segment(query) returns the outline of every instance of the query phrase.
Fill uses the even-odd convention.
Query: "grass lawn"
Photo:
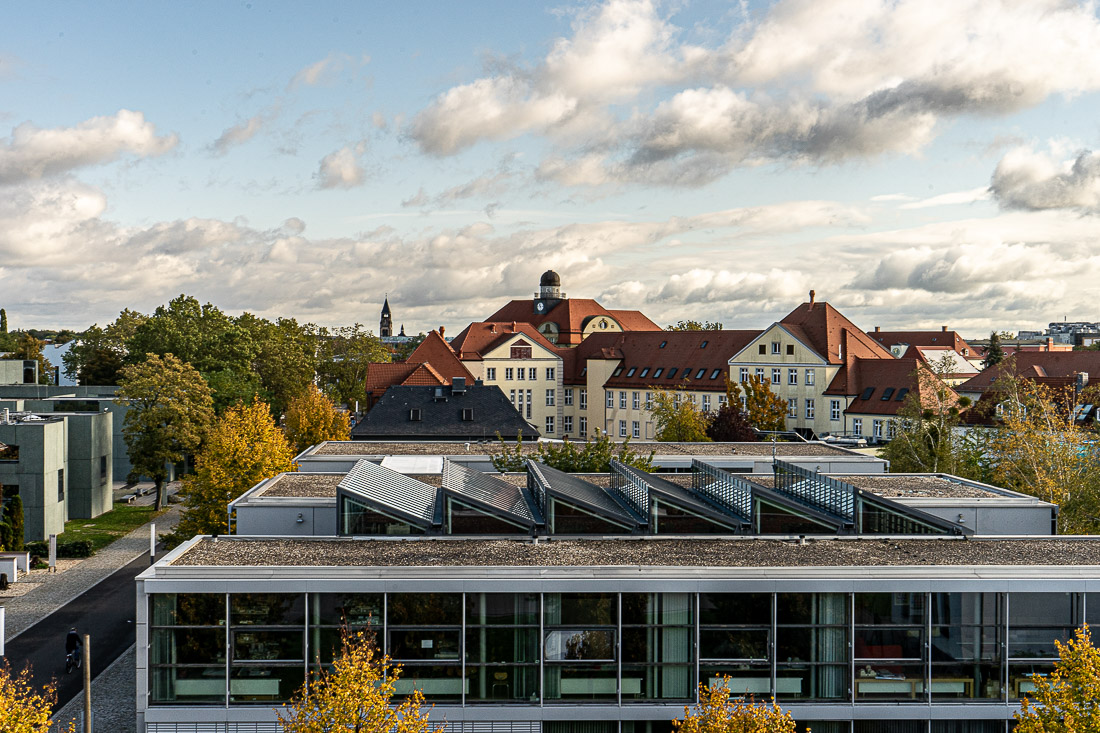
[[[112,542],[157,517],[167,510],[155,511],[152,506],[135,506],[123,504],[116,504],[113,510],[105,513],[93,519],[74,519],[66,522],[64,532],[59,538],[67,541],[78,540],[89,540],[92,544],[92,551],[96,552]]]

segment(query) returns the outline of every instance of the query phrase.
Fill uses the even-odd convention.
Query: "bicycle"
[[[71,673],[74,668],[79,669],[82,663],[81,656],[81,651],[79,648],[66,654],[66,660],[65,664],[66,668],[66,674]]]

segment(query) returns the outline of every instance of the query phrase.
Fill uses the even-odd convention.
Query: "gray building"
[[[0,359],[0,385],[10,385],[37,384],[38,374],[38,363],[34,360],[22,360]]]
[[[68,421],[64,417],[12,416],[5,417],[0,413],[0,440],[6,447],[0,455],[0,478],[5,496],[20,495],[24,508],[24,541],[44,540],[50,534],[60,534],[68,517],[67,504],[69,474],[68,470]]]

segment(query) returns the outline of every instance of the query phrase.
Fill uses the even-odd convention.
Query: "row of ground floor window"
[[[301,685],[310,667],[332,664],[344,626],[369,629],[384,652],[402,667],[398,695],[420,688],[429,702],[447,706],[669,703],[692,703],[699,685],[727,684],[736,694],[789,702],[845,703],[1006,704],[1032,691],[1036,677],[1051,673],[1057,654],[1054,641],[1067,639],[1081,623],[1100,620],[1100,593],[899,593],[402,593],[184,593],[151,595],[148,667],[150,705],[269,705],[286,701]]]

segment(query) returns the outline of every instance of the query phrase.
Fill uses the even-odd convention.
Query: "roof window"
[[[651,368],[647,367],[643,368],[639,376],[639,377],[643,378],[646,377]]]
[[[619,377],[623,370],[622,367],[619,367],[614,370],[612,377]]]
[[[628,377],[633,377],[637,369],[636,367],[631,367],[628,371],[626,375]]]
[[[662,341],[658,347],[662,349],[665,348],[667,344],[667,339],[666,341]]]
[[[668,370],[668,372],[666,378],[670,379],[674,378],[677,372],[677,368],[672,368]]]
[[[884,390],[881,400],[888,401],[893,395],[896,389],[892,387],[889,387]]]
[[[699,348],[704,350],[707,346],[709,342],[707,340],[703,340]]]
[[[422,421],[422,413],[421,409],[417,408],[413,408],[409,410],[409,421]]]
[[[715,379],[718,377],[722,370],[718,368],[717,368],[712,371],[710,378],[711,380]]]
[[[663,368],[658,368],[654,371],[653,378],[656,378],[655,379],[660,377],[663,370]]]
[[[868,387],[864,389],[864,390],[861,396],[861,400],[869,400],[874,392],[875,388],[873,387]]]
[[[909,391],[909,388],[900,388],[895,398],[895,401],[901,401],[905,398]]]
[[[705,368],[700,368],[696,374],[695,379],[699,380],[703,378],[706,372]]]

